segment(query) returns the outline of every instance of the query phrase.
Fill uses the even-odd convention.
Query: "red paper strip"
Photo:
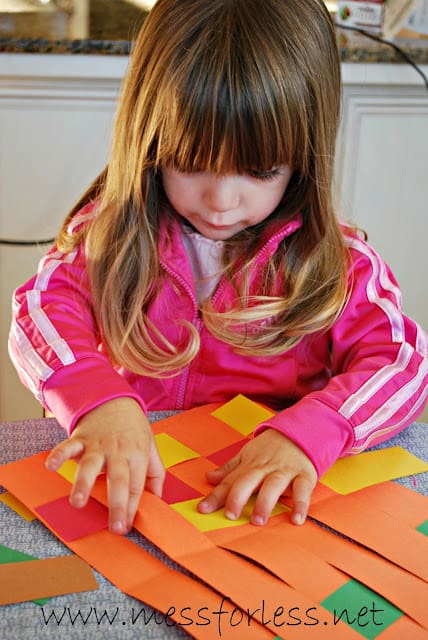
[[[77,509],[70,504],[68,496],[64,496],[53,501],[46,503],[35,508],[36,513],[65,541],[70,541],[93,533],[108,527],[108,508],[96,500],[90,498],[84,507]]]

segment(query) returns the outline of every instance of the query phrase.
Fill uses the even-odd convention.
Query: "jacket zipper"
[[[254,257],[254,262],[258,264],[262,257],[268,250],[270,246],[274,243],[278,244],[286,235],[282,232],[278,232],[269,238],[269,239],[258,252]],[[221,292],[226,285],[227,281],[223,277],[221,281],[218,285],[212,297],[212,302],[215,303]],[[243,266],[236,272],[235,277],[240,275],[243,271]]]
[[[203,324],[199,316],[198,308],[196,300],[192,290],[186,281],[176,272],[172,270],[169,266],[162,262],[162,266],[165,270],[184,290],[188,295],[193,304],[194,314],[192,321],[193,324],[200,334],[202,329]],[[185,408],[184,404],[191,364],[189,364],[180,375],[175,405],[177,409],[181,410]],[[272,243],[276,243],[286,236],[283,231],[272,235],[265,244],[255,256],[255,261],[258,262],[265,252],[267,252]],[[223,278],[219,284],[212,298],[213,303],[214,303],[226,285],[226,280]],[[237,276],[242,272],[243,268],[237,271]]]
[[[198,316],[198,309],[195,297],[191,288],[186,281],[176,272],[172,270],[169,266],[164,263],[161,263],[166,272],[182,287],[191,300],[193,307],[193,314],[192,323],[200,334],[203,325]],[[180,374],[178,388],[176,396],[175,409],[183,411],[188,379],[190,374],[190,365],[189,363]]]

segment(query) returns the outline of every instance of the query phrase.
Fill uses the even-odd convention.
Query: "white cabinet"
[[[428,290],[426,281],[428,273],[428,92],[419,75],[407,65],[372,65],[343,64],[344,90],[342,127],[338,142],[336,185],[342,215],[366,230],[371,243],[389,263],[398,280],[403,292],[403,305],[406,312],[428,330]]]
[[[67,212],[92,180],[101,170],[107,161],[112,125],[120,83],[127,64],[126,57],[16,54],[0,54],[0,237],[29,240],[54,237]],[[39,260],[48,247],[8,247],[0,246],[0,420],[9,420],[41,415],[42,411],[39,405],[21,384],[7,355],[7,337],[9,332],[11,297],[14,289],[34,274]]]
[[[128,61],[125,56],[0,54],[0,237],[30,240],[54,236],[70,207],[106,163],[117,96]],[[370,240],[389,261],[402,286],[406,310],[428,330],[428,304],[425,281],[428,273],[428,211],[427,202],[428,166],[428,93],[414,70],[404,64],[343,64],[344,86],[343,123],[338,143],[337,186],[341,212],[367,230]],[[8,358],[6,344],[10,321],[10,302],[13,289],[33,274],[39,259],[47,247],[25,248],[0,246],[0,420],[13,420],[42,414],[39,405],[22,386]]]

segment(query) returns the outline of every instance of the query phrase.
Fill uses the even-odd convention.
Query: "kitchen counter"
[[[0,13],[0,52],[13,53],[116,55],[126,55],[130,53],[135,35],[143,23],[147,13],[138,3],[131,0],[80,0],[84,7],[84,18],[73,22],[73,16],[63,11],[44,11],[15,14]],[[374,41],[363,35],[338,28],[337,35],[339,49],[342,62],[363,63],[400,63],[405,61],[391,46]],[[424,38],[398,39],[394,41],[417,64],[428,64],[428,39]]]

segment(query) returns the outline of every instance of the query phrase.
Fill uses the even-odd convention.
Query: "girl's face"
[[[192,225],[201,235],[214,240],[226,240],[248,227],[253,226],[263,221],[274,211],[281,201],[293,171],[286,165],[281,165],[267,172],[260,173],[228,174],[219,176],[210,172],[184,173],[172,168],[167,168],[162,171],[164,189],[168,199],[174,210]]]

